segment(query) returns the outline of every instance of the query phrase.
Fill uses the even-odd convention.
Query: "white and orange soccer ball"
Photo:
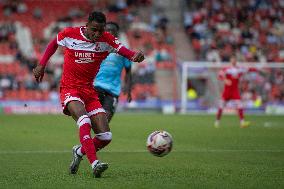
[[[168,132],[164,131],[155,131],[149,135],[147,139],[147,148],[150,153],[156,156],[161,157],[162,157],[168,154],[171,150],[173,145],[173,141],[172,137]]]

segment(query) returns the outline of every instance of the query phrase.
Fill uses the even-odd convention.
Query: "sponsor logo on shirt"
[[[92,63],[95,61],[93,59],[89,58],[81,58],[74,61],[77,63]]]
[[[95,53],[87,52],[74,52],[75,54],[74,53],[76,59],[75,60],[76,63],[93,63],[94,61],[93,57],[94,58],[96,56]]]
[[[94,50],[96,51],[100,51],[101,50],[100,45],[99,43],[96,43]]]
[[[117,40],[119,39],[115,39],[116,40],[114,42],[118,45],[121,43]]]
[[[71,46],[72,47],[77,46],[75,45],[79,45],[75,42],[73,42]]]

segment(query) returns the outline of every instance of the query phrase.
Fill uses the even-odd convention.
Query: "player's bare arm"
[[[41,82],[44,76],[44,71],[49,59],[56,51],[58,47],[57,43],[57,39],[55,37],[48,45],[41,60],[40,59],[40,63],[33,69],[33,73],[35,78],[38,83]]]
[[[132,59],[133,62],[142,62],[145,58],[144,57],[144,53],[141,51],[139,51],[135,53]]]
[[[132,85],[131,87],[132,82],[131,67],[129,68],[124,69],[126,70],[125,81],[125,91],[127,94],[127,101],[130,102],[132,101],[132,97],[131,93]]]
[[[138,51],[136,52],[129,49],[124,46],[119,42],[117,40],[114,36],[109,33],[107,33],[106,36],[108,37],[108,41],[109,45],[110,45],[115,49],[116,49],[118,54],[124,57],[125,57],[133,62],[142,62],[144,59],[144,53],[142,51]]]
[[[33,73],[35,78],[38,83],[41,82],[44,76],[44,72],[45,68],[43,65],[39,64],[33,69]]]

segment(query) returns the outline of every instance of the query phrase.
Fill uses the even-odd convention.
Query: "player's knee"
[[[79,117],[77,121],[77,124],[79,128],[84,125],[86,124],[91,125],[91,121],[89,117],[87,115],[83,115]]]
[[[101,142],[101,146],[102,144],[101,148],[105,147],[106,146],[111,142],[112,138],[112,133],[110,132],[103,132],[105,133],[100,133],[96,135],[96,138],[100,140]]]
[[[108,122],[110,122],[112,118],[113,114],[113,112],[107,111],[106,110],[106,114]]]
[[[96,135],[96,139],[97,138],[102,141],[111,141],[112,139],[112,133],[110,132],[102,132],[104,133],[100,133]]]
[[[86,115],[82,115],[82,117],[81,115],[77,121],[77,124],[79,128],[79,133],[80,141],[82,144],[87,140],[91,140],[90,130],[91,128],[91,122],[90,118]]]

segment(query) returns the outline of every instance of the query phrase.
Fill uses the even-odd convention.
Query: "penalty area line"
[[[283,150],[271,149],[191,149],[193,150],[190,149],[186,150],[174,150],[171,152],[178,153],[222,153],[233,152],[237,153],[242,152],[249,152],[264,153],[268,153],[270,152],[275,153],[279,153],[284,152],[284,148]],[[0,151],[1,156],[2,155],[7,154],[57,154],[72,153],[71,150],[44,150],[40,151]],[[146,150],[112,150],[108,151],[102,151],[102,153],[142,153],[149,152]]]

